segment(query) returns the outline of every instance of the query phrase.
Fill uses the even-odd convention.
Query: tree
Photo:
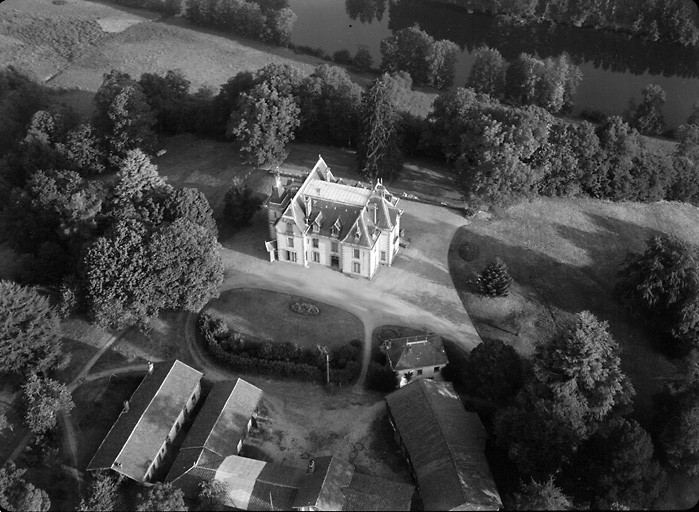
[[[478,277],[478,284],[482,294],[493,297],[500,296],[507,296],[509,293],[509,289],[512,279],[509,273],[506,265],[502,259],[496,257],[494,261],[485,268]]]
[[[388,73],[400,71],[408,72],[416,84],[429,84],[429,67],[428,57],[431,45],[435,41],[430,36],[416,25],[393,32],[392,36],[382,40],[380,44],[380,49],[382,57],[381,70]]]
[[[617,418],[606,428],[599,431],[583,444],[567,468],[564,468],[562,480],[564,488],[579,500],[591,503],[593,509],[609,509],[615,502],[636,509],[648,509],[664,489],[666,482],[666,475],[654,457],[654,450],[650,435],[634,420]]]
[[[429,83],[440,89],[446,89],[452,85],[454,81],[456,60],[460,50],[457,44],[448,40],[441,40],[439,41],[434,41],[430,46],[427,57],[428,63],[428,83]]]
[[[539,344],[533,359],[533,378],[518,395],[516,405],[500,412],[496,417],[496,435],[500,445],[507,448],[510,457],[524,473],[539,476],[554,472],[567,462],[581,443],[589,438],[610,418],[610,414],[626,412],[635,393],[628,379],[621,371],[617,345],[608,332],[606,322],[599,322],[589,311],[576,314],[574,322],[547,344]]]
[[[163,132],[174,134],[185,130],[191,120],[187,118],[186,105],[189,98],[190,81],[186,79],[182,71],[178,70],[168,70],[164,76],[152,73],[145,73],[141,75],[138,83],[156,119],[155,129],[158,133]]]
[[[213,118],[211,122],[213,126],[212,130],[219,138],[223,139],[226,135],[227,127],[233,111],[237,104],[239,98],[242,93],[247,92],[254,86],[255,76],[249,72],[239,72],[236,76],[229,79],[226,83],[221,86],[219,91],[213,101],[213,108],[212,110]]]
[[[174,488],[171,483],[166,483],[156,482],[147,492],[139,494],[137,509],[140,512],[169,512],[182,511],[186,512],[188,510],[184,502],[184,495],[182,490]]]
[[[25,481],[23,477],[26,470],[17,468],[13,462],[9,462],[4,467],[0,468],[0,508],[13,512],[23,512],[27,511],[36,512],[47,512],[50,507],[50,500],[48,495],[45,491],[38,489],[32,484]]]
[[[640,132],[647,135],[659,135],[664,131],[665,125],[662,110],[666,100],[666,96],[665,92],[660,86],[653,84],[647,84],[642,91],[642,102],[637,106],[631,104],[632,117],[631,124]]]
[[[679,387],[668,386],[655,398],[655,409],[654,428],[656,441],[663,458],[671,467],[681,470],[691,475],[699,474],[699,384],[695,381]]]
[[[247,162],[256,165],[280,162],[286,157],[285,147],[288,142],[294,139],[294,132],[300,123],[300,110],[293,96],[281,93],[269,84],[261,83],[253,88],[250,92],[244,93],[239,97],[237,110],[232,114],[229,126],[229,131],[236,136],[242,154]]]
[[[337,145],[350,147],[356,142],[361,104],[362,88],[351,80],[348,74],[344,69],[324,64],[317,67],[311,75],[303,80],[299,88],[298,98],[301,115],[301,121],[299,129],[299,136],[307,140],[321,142],[327,142]]]
[[[506,63],[499,51],[485,46],[477,48],[473,54],[474,60],[466,86],[479,93],[484,93],[498,98],[502,93],[504,89],[505,77],[505,69]]]
[[[354,66],[363,71],[367,71],[371,69],[373,65],[373,58],[367,46],[365,45],[359,45],[356,52],[352,62]]]
[[[599,127],[596,132],[600,142],[601,155],[599,172],[602,180],[602,196],[617,200],[633,200],[637,198],[639,191],[639,183],[634,175],[635,159],[639,157],[644,150],[643,143],[638,132],[632,127],[626,123],[618,116],[610,116],[606,123]]]
[[[105,169],[105,156],[100,145],[100,141],[93,127],[89,124],[83,124],[68,133],[65,143],[62,147],[61,152],[68,161],[72,168],[84,176],[94,175],[103,173]]]
[[[699,342],[699,311],[696,304],[699,299],[699,272],[695,247],[672,236],[652,236],[646,242],[646,251],[642,254],[629,254],[619,274],[620,279],[615,288],[615,295],[630,308],[632,312],[652,322],[660,331],[665,333],[675,348],[685,351]]]
[[[280,9],[270,11],[267,19],[267,23],[270,34],[269,38],[273,43],[281,46],[288,47],[290,43],[293,27],[297,19],[297,15],[292,10],[286,7]]]
[[[520,357],[513,347],[505,344],[500,340],[485,340],[474,348],[470,353],[462,373],[464,382],[469,392],[482,397],[497,400],[505,400],[515,395],[523,385],[522,363]]]
[[[110,512],[117,508],[119,497],[117,493],[120,482],[117,478],[112,477],[107,471],[100,471],[93,474],[87,496],[82,498],[78,507],[78,512],[87,512],[91,511]]]
[[[199,487],[198,499],[200,507],[204,510],[213,510],[221,508],[221,505],[225,504],[228,492],[228,489],[226,484],[218,480],[213,479],[200,482]]]
[[[37,374],[31,374],[23,387],[23,391],[27,406],[26,419],[27,424],[31,431],[40,434],[52,429],[56,426],[58,412],[70,413],[74,406],[70,392],[65,384],[51,379],[38,377]]]
[[[13,430],[13,426],[9,421],[6,416],[5,413],[0,413],[0,433],[4,430],[6,429]]]
[[[362,104],[362,124],[358,144],[357,156],[360,172],[369,179],[390,178],[396,176],[402,168],[402,155],[400,149],[400,140],[398,132],[398,125],[399,117],[394,104],[391,100],[388,82],[389,76],[385,74],[364,93]]]
[[[155,136],[152,129],[155,122],[155,117],[151,110],[141,86],[127,74],[113,69],[110,73],[104,75],[103,81],[94,98],[95,108],[93,119],[93,125],[106,144],[106,152],[109,157],[110,164],[115,167],[128,151],[137,148],[147,152],[151,151],[155,143]]]
[[[532,478],[529,484],[521,483],[519,490],[514,496],[514,510],[570,510],[574,508],[573,504],[571,500],[554,482],[553,475],[546,480],[539,483]]]
[[[261,200],[257,197],[253,195],[253,191],[245,184],[235,180],[233,184],[224,197],[224,207],[223,214],[225,223],[234,227],[241,227],[249,224],[255,212],[261,209]]]
[[[215,239],[218,235],[218,231],[211,207],[203,192],[195,188],[184,188],[182,189],[172,189],[167,195],[163,203],[164,213],[164,220],[171,223],[177,219],[185,219],[204,228]]]
[[[21,372],[27,374],[48,370],[60,359],[62,346],[59,334],[59,319],[50,306],[48,299],[40,295],[35,289],[26,287],[7,281],[0,281],[0,372]]]

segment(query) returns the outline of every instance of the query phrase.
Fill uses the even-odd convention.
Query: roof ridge
[[[436,422],[443,440],[448,449],[449,459],[455,470],[460,482],[459,489],[464,499],[469,499],[464,492],[460,469],[458,466],[454,457],[452,446],[449,442],[439,416],[437,415],[429,395],[428,396],[426,386],[428,386],[427,382],[424,378],[419,381],[424,383],[422,390],[431,410],[433,416]],[[463,409],[463,407],[460,398],[456,395],[456,399]],[[431,380],[433,386],[439,386],[439,384]],[[455,395],[456,391],[454,391]]]
[[[151,398],[131,430],[126,440],[122,445],[120,450],[112,463],[112,467],[121,454],[138,427],[141,421],[156,397],[175,366],[179,361],[175,359],[167,373],[160,383],[157,389]],[[131,396],[130,399],[135,394],[149,375],[153,373],[148,373]],[[109,432],[103,441],[103,442],[109,437]],[[116,424],[116,421],[112,427],[113,429]]]
[[[224,404],[220,409],[217,417],[203,442],[202,447],[208,449],[213,453],[219,456],[224,456],[219,453],[213,450],[205,447],[211,435],[222,415],[231,398],[240,379],[239,377],[229,394]]]

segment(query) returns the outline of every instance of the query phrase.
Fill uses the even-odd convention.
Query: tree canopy
[[[0,468],[0,507],[11,512],[23,512],[27,511],[38,512],[46,512],[50,509],[51,504],[48,494],[44,491],[35,487],[34,485],[24,480],[23,476],[26,470],[17,468],[13,462],[9,462]]]
[[[654,425],[655,437],[660,451],[663,458],[672,468],[679,469],[691,475],[699,474],[699,382],[693,381],[684,386],[676,387],[668,386],[656,397]]]
[[[181,489],[174,488],[171,483],[165,483],[157,482],[145,492],[139,495],[137,510],[140,512],[186,512],[188,509],[184,502],[184,495]]]
[[[54,365],[61,355],[62,346],[59,331],[59,318],[50,306],[48,299],[39,294],[36,289],[22,286],[8,281],[0,281],[0,372],[18,372],[29,374],[49,369]]]
[[[516,394],[523,384],[522,363],[521,359],[513,347],[505,344],[500,340],[485,340],[474,348],[470,353],[462,372],[467,389],[474,394],[487,398],[498,400],[504,400]]]
[[[78,512],[88,512],[92,511],[103,512],[111,512],[116,509],[119,503],[118,488],[119,480],[111,475],[106,471],[93,472],[87,496],[82,498],[78,507]]]
[[[497,98],[502,94],[504,89],[506,62],[498,50],[490,48],[486,46],[481,46],[473,52],[474,60],[466,86],[479,93],[487,94]]]
[[[532,479],[529,483],[522,483],[514,497],[514,510],[570,510],[574,508],[571,499],[555,484],[552,476],[547,479],[539,482]]]
[[[25,419],[31,431],[40,434],[52,429],[56,426],[58,412],[69,413],[74,407],[71,394],[66,385],[60,382],[47,378],[38,377],[37,374],[31,374],[23,387],[24,397],[26,401],[27,410]]]

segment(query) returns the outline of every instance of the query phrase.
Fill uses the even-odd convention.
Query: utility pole
[[[326,359],[326,376],[327,382],[329,385],[330,381],[330,369],[329,365],[330,357],[326,347],[321,345],[317,345],[317,349],[321,352],[320,353],[325,355]]]

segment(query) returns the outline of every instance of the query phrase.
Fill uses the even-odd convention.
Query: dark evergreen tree
[[[389,179],[398,175],[402,167],[402,155],[400,149],[400,139],[398,131],[398,123],[400,118],[395,106],[391,99],[391,93],[388,75],[384,74],[380,79],[376,80],[372,86],[364,93],[362,104],[362,124],[359,137],[357,155],[360,173],[370,179]]]
[[[665,130],[665,124],[662,109],[665,103],[666,99],[665,91],[659,86],[654,84],[647,84],[642,91],[642,102],[636,106],[633,102],[631,106],[632,115],[631,124],[640,132],[647,135],[659,135]]]
[[[354,66],[363,71],[367,71],[371,69],[373,65],[373,58],[368,48],[364,45],[359,45],[352,62]]]
[[[673,468],[681,470],[691,475],[699,474],[699,383],[690,381],[686,385],[676,386],[667,386],[655,399],[654,436],[663,459]]]
[[[522,362],[515,349],[499,340],[485,340],[471,351],[462,371],[464,384],[469,392],[482,397],[497,400],[505,400],[516,394],[523,385]]]
[[[482,293],[491,297],[506,296],[509,294],[509,289],[512,279],[509,273],[506,265],[502,259],[496,257],[494,261],[483,270],[478,277],[478,284]]]
[[[261,209],[261,202],[260,198],[255,196],[250,188],[245,184],[235,181],[232,186],[226,193],[224,197],[224,208],[223,213],[224,219],[224,223],[233,227],[241,227],[249,224],[254,214]]]

